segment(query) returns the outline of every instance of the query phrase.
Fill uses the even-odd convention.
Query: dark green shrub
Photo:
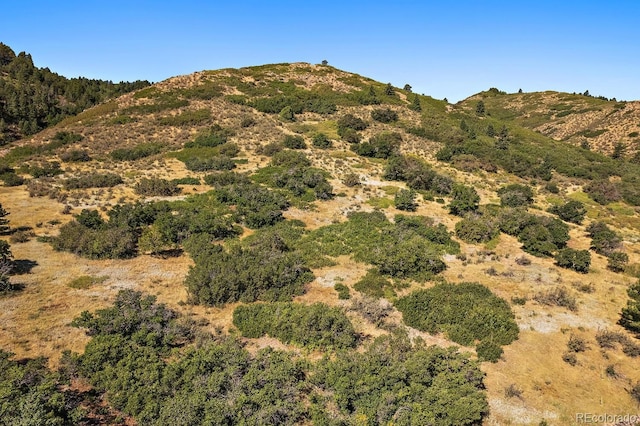
[[[291,106],[287,105],[281,109],[278,115],[283,121],[287,121],[291,122],[296,120],[294,111]]]
[[[481,423],[488,412],[488,404],[483,393],[482,374],[476,362],[470,361],[466,356],[446,349],[420,343],[412,347],[408,337],[401,335],[387,335],[378,338],[362,352],[344,352],[335,357],[322,359],[311,381],[329,398],[328,403],[345,416],[345,424],[356,424],[359,419],[370,419],[372,424],[435,424],[465,426]],[[401,407],[412,407],[409,411]]]
[[[350,321],[341,309],[328,306],[322,303],[316,303],[312,305],[306,305],[291,303],[261,303],[263,304],[242,305],[237,307],[233,313],[233,323],[245,337],[256,338],[266,335],[277,338],[283,342],[310,348],[335,349],[354,347],[357,343],[357,336]]]
[[[586,214],[586,210],[583,204],[579,201],[570,201],[565,204],[560,206],[554,206],[549,209],[549,212],[558,215],[559,218],[567,222],[581,224]]]
[[[106,188],[110,188],[123,183],[122,178],[118,175],[111,173],[90,173],[77,178],[70,178],[66,180],[64,184],[66,189]]]
[[[494,361],[496,350],[492,345],[500,346],[509,344],[518,337],[519,330],[509,304],[504,300],[494,295],[490,290],[478,283],[462,283],[458,284],[439,284],[429,289],[416,291],[398,300],[395,306],[402,312],[404,321],[407,325],[432,334],[443,332],[454,342],[467,346],[472,345],[476,342],[485,342],[481,352],[490,356]]]
[[[87,162],[91,160],[89,153],[85,150],[70,150],[60,155],[61,160],[65,162]]]
[[[384,132],[374,135],[368,142],[364,142],[353,146],[352,148],[357,154],[368,157],[379,158],[388,158],[397,153],[402,141],[402,136],[396,132]]]
[[[284,140],[283,138],[282,144],[285,148],[294,149],[306,149],[307,146],[302,136],[296,135],[285,135]]]
[[[607,268],[614,272],[624,272],[629,260],[627,253],[622,252],[618,251],[614,251],[609,254]]]
[[[185,148],[206,147],[215,147],[227,143],[228,137],[233,135],[232,131],[221,127],[221,126],[217,124],[205,131],[202,131],[197,135],[193,141],[187,142],[184,146]]]
[[[187,177],[172,179],[171,182],[177,185],[199,185],[201,184],[201,180],[199,178],[195,177],[191,177],[187,176]]]
[[[609,256],[621,247],[622,240],[620,236],[612,230],[603,222],[592,222],[586,229],[589,237],[592,239],[591,248],[597,253],[605,256]]]
[[[503,351],[501,345],[495,343],[487,340],[483,340],[478,343],[476,347],[476,352],[479,359],[485,361],[496,362],[502,357]]]
[[[516,184],[512,184],[501,188],[497,192],[501,200],[501,205],[508,207],[517,207],[529,205],[533,203],[533,190],[528,186]]]
[[[313,146],[322,149],[327,149],[332,147],[332,142],[327,135],[323,134],[324,133],[319,133],[314,136],[312,142]]]
[[[177,194],[182,190],[174,182],[159,178],[142,178],[134,187],[136,194],[146,196],[172,196]]]
[[[338,294],[338,299],[341,300],[347,300],[351,298],[349,287],[345,285],[340,283],[335,283],[334,288]]]
[[[195,261],[195,266],[191,268],[185,282],[191,300],[196,303],[211,306],[218,306],[235,301],[252,302],[259,300],[270,301],[286,301],[297,295],[304,293],[304,285],[313,279],[313,275],[297,253],[290,251],[282,239],[278,238],[275,245],[267,240],[250,247],[232,246],[228,251],[219,246],[211,246],[204,252],[190,252]]]
[[[10,187],[19,186],[25,183],[25,179],[22,177],[12,172],[8,173],[4,173],[0,176],[0,180],[2,180],[5,186]]]
[[[134,161],[143,158],[158,154],[162,151],[161,145],[156,143],[146,143],[144,144],[140,144],[132,148],[127,148],[117,149],[111,152],[110,155],[113,160],[120,161]]]
[[[398,113],[393,110],[389,108],[382,109],[373,109],[371,112],[371,117],[376,121],[383,123],[387,123],[394,122],[398,120]]]
[[[626,290],[629,297],[626,307],[623,308],[621,314],[618,324],[636,335],[640,335],[640,280],[633,284]]]
[[[499,235],[499,230],[491,218],[487,218],[482,216],[472,216],[467,217],[456,223],[455,228],[456,236],[466,242],[471,243],[482,243],[487,242]]]
[[[448,207],[450,212],[455,215],[461,216],[467,213],[477,211],[479,206],[480,198],[475,189],[461,184],[457,184],[453,186],[451,194],[452,199]]]
[[[574,270],[581,273],[588,274],[591,260],[590,254],[588,250],[577,250],[566,248],[558,251],[555,257],[556,264],[561,267]]]
[[[350,129],[356,131],[361,131],[367,129],[368,125],[365,121],[351,114],[346,114],[337,120],[338,133],[341,137],[343,134],[346,129]]]
[[[405,211],[415,211],[419,205],[416,201],[416,192],[412,190],[400,189],[395,195],[394,200],[394,204],[397,209]]]
[[[378,298],[395,296],[395,292],[391,281],[384,277],[375,269],[370,269],[364,277],[354,284],[354,289],[368,296],[378,299]]]
[[[29,172],[34,178],[47,177],[53,177],[60,174],[64,173],[60,166],[59,162],[46,162],[39,165],[33,166],[29,168]]]
[[[240,184],[250,184],[251,182],[249,178],[245,175],[229,171],[224,171],[217,173],[209,174],[204,177],[204,180],[207,185],[216,186],[224,186]]]
[[[236,166],[235,162],[229,157],[224,156],[209,158],[201,158],[193,156],[185,160],[185,165],[188,170],[197,172],[206,171],[217,170],[221,171],[226,170],[233,170]]]
[[[311,162],[305,154],[301,152],[294,151],[288,150],[275,153],[272,158],[270,164],[274,166],[294,167],[298,167],[302,168],[311,166]]]
[[[75,216],[75,219],[82,225],[90,229],[99,229],[103,227],[106,223],[100,214],[97,210],[83,209],[79,215]]]

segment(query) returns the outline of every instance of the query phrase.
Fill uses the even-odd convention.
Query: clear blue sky
[[[68,77],[82,76],[116,81],[146,79],[156,82],[173,76],[202,70],[298,61],[318,63],[325,59],[333,66],[398,86],[410,83],[416,92],[456,101],[493,86],[509,92],[551,90],[582,92],[628,100],[640,100],[640,0],[587,1],[561,0],[517,1],[384,1],[234,1],[135,1],[16,1],[3,2],[0,29],[0,40],[15,50],[31,53],[36,64]]]

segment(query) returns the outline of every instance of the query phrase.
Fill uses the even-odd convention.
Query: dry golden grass
[[[483,363],[491,413],[485,424],[537,424],[544,418],[551,424],[572,424],[576,412],[632,413],[638,409],[626,390],[640,378],[640,359],[627,357],[619,349],[602,352],[594,340],[600,329],[622,330],[616,323],[627,299],[626,288],[634,278],[608,271],[606,258],[592,253],[592,270],[587,276],[555,266],[553,260],[530,257],[531,265],[519,266],[514,260],[523,254],[516,239],[502,234],[495,246],[460,244],[466,261],[447,255],[448,269],[441,275],[450,282],[474,281],[482,283],[504,299],[527,298],[525,305],[512,304],[521,332],[520,338],[505,348],[503,359],[495,364]],[[128,260],[89,260],[52,250],[48,244],[35,240],[11,245],[16,259],[36,261],[37,265],[27,274],[12,277],[13,281],[25,284],[24,290],[12,296],[0,298],[0,347],[16,353],[20,357],[47,356],[55,366],[62,350],[82,351],[88,339],[83,332],[68,325],[83,310],[93,310],[109,306],[119,289],[132,288],[156,295],[159,301],[188,316],[205,320],[209,331],[233,332],[232,315],[237,303],[218,308],[188,305],[184,279],[192,262],[187,255],[165,259],[143,256]],[[153,125],[157,113],[123,125],[106,124],[113,114],[91,118],[91,125],[77,124],[47,130],[33,137],[33,143],[43,143],[61,129],[83,133],[83,143],[97,159],[87,164],[62,165],[75,175],[97,169],[121,174],[126,183],[109,190],[70,191],[64,203],[41,197],[30,198],[24,187],[0,188],[0,204],[10,212],[11,227],[31,227],[38,236],[56,235],[59,226],[72,218],[62,212],[66,203],[72,207],[71,213],[79,213],[82,208],[105,208],[121,202],[139,200],[131,188],[140,177],[151,176],[171,179],[206,174],[189,172],[180,161],[159,155],[134,162],[113,162],[106,156],[111,149],[159,140],[177,148],[211,123],[189,128]],[[314,204],[308,209],[290,208],[284,217],[303,220],[310,230],[344,220],[349,212],[374,210],[367,202],[372,197],[392,197],[393,190],[406,187],[403,183],[383,181],[383,162],[356,156],[344,142],[335,141],[333,149],[319,150],[311,147],[305,151],[315,166],[329,171],[336,198]],[[311,113],[300,114],[296,123],[286,125],[273,116],[256,112],[248,107],[217,100],[192,102],[188,109],[211,108],[213,121],[236,131],[229,141],[239,144],[248,163],[239,165],[237,172],[252,172],[270,162],[268,157],[255,155],[255,149],[262,144],[280,140],[284,134],[303,132],[309,144],[314,131],[334,132],[332,121]],[[348,308],[352,301],[339,300],[333,287],[338,281],[351,289],[352,298],[358,295],[353,286],[369,267],[343,255],[335,266],[314,270],[316,279],[307,286],[307,293],[295,299],[302,303],[322,302]],[[605,207],[589,204],[589,219],[604,220],[621,231],[631,263],[639,264],[640,212],[622,205]],[[504,184],[522,182],[507,173],[463,172],[439,163],[433,168],[477,189],[484,203],[500,203],[495,190]],[[305,71],[321,69],[315,65],[295,64],[285,77],[293,78],[306,88],[324,83],[341,92],[353,88],[338,78],[350,75],[342,72],[325,76]],[[537,303],[532,298],[536,293],[564,285],[578,300],[576,312]],[[390,218],[399,213],[429,216],[452,231],[459,218],[449,215],[445,205],[434,202],[421,202],[416,213],[399,212],[392,206],[382,210]],[[157,85],[161,91],[187,88],[206,79],[229,75],[229,70],[175,77]],[[404,140],[401,151],[431,159],[440,145],[401,131]],[[577,354],[578,364],[572,367],[562,359],[570,334],[580,335],[588,342],[589,350]],[[387,332],[350,310],[349,315],[359,333],[370,338]],[[580,187],[570,179],[559,178],[559,200],[581,197]],[[571,226],[570,248],[587,249],[590,244],[582,226]],[[266,336],[260,339],[247,339],[248,348],[253,351],[266,346],[298,350]],[[454,345],[444,335],[432,336],[410,328],[410,335],[440,346]],[[67,283],[86,275],[108,278],[85,289],[70,288]],[[535,205],[543,215],[552,198],[539,187]],[[370,107],[345,107],[338,114],[349,112],[369,120]],[[351,172],[360,175],[362,185],[347,188],[341,180]],[[208,185],[184,185],[180,197],[209,190]],[[400,118],[407,125],[420,122],[418,114],[402,108]],[[144,101],[130,94],[116,100],[121,109]],[[522,390],[522,398],[505,396],[505,389],[512,384]],[[374,122],[363,134],[365,138],[388,127]],[[239,127],[240,118],[251,115],[256,124],[246,128]],[[638,105],[628,104],[624,111],[639,124],[636,114]],[[401,325],[401,314],[393,309],[387,323]],[[399,295],[434,283],[413,283]],[[608,377],[604,369],[613,364],[619,377]],[[268,70],[262,78],[282,77]],[[591,293],[579,291],[586,286],[595,289]],[[621,133],[628,130],[625,123],[619,125]],[[611,113],[611,120],[623,120]]]

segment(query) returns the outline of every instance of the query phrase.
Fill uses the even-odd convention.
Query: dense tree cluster
[[[245,337],[256,338],[266,335],[277,338],[283,342],[310,348],[332,349],[342,349],[354,347],[357,342],[357,336],[350,321],[342,310],[338,308],[334,308],[322,303],[316,303],[312,305],[305,305],[293,303],[258,303],[249,305],[242,305],[236,308],[233,313],[233,323]]]
[[[308,253],[308,257],[317,262],[327,256],[352,255],[356,260],[368,263],[377,267],[380,273],[397,278],[427,278],[444,270],[446,266],[440,256],[446,252],[456,254],[460,248],[451,238],[445,226],[441,224],[435,226],[426,218],[397,215],[393,224],[381,212],[365,213],[358,212],[349,214],[349,220],[343,223],[326,226],[309,233],[300,244],[303,251]]]
[[[305,290],[304,286],[313,279],[313,275],[298,252],[292,250],[278,234],[274,234],[269,238],[258,241],[254,244],[236,244],[226,249],[219,245],[212,245],[209,238],[193,238],[185,245],[195,264],[190,270],[185,281],[191,300],[196,303],[212,306],[217,306],[236,301],[253,302],[258,300],[269,301],[289,301],[293,296],[302,294]]]
[[[68,79],[52,72],[47,68],[36,68],[30,55],[21,51],[17,56],[9,46],[0,43],[1,58],[0,69],[0,144],[31,134],[56,123],[68,116],[74,115],[107,99],[148,86],[150,82],[144,81],[114,83],[107,81],[83,78],[84,77]]]
[[[496,296],[487,288],[477,283],[461,283],[459,284],[439,284],[429,289],[416,291],[405,297],[398,300],[396,305],[403,314],[403,320],[408,325],[433,334],[443,331],[452,341],[469,347],[477,342],[483,343],[482,349],[478,354],[480,358],[493,361],[497,360],[502,352],[499,347],[510,343],[518,337],[518,329],[513,312],[506,301]]]

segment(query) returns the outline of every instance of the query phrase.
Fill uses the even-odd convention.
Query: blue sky
[[[68,77],[82,76],[116,81],[142,79],[160,81],[169,77],[202,70],[298,61],[318,63],[325,59],[333,66],[402,87],[407,82],[417,92],[456,101],[493,86],[508,92],[551,90],[582,92],[628,100],[640,100],[640,2],[634,0],[590,1],[405,1],[241,1],[229,2],[184,0],[179,2],[155,1],[23,1],[5,2],[0,27],[0,41],[16,50],[31,53],[36,64]]]

